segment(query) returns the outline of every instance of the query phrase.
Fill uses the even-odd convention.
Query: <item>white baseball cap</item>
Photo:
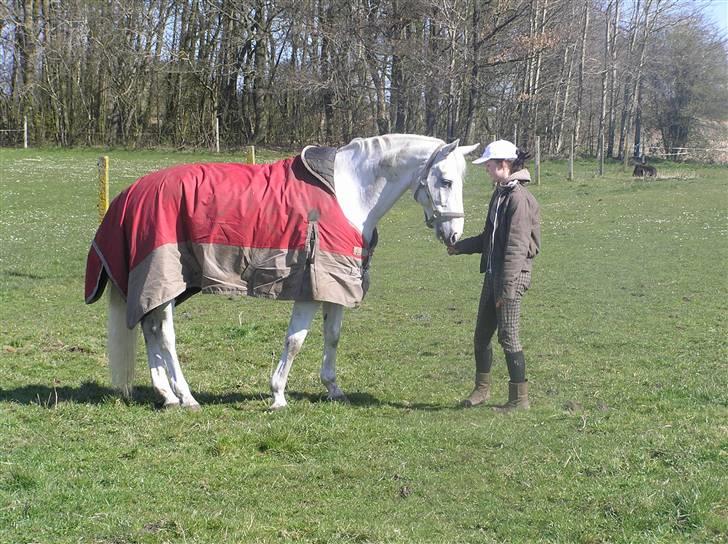
[[[517,147],[509,141],[505,140],[498,140],[487,145],[480,157],[472,161],[473,164],[480,164],[492,159],[509,160],[513,160],[517,158]]]

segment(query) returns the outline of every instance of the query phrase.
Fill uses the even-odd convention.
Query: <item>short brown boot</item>
[[[507,413],[516,410],[524,410],[529,409],[530,405],[528,397],[528,381],[520,383],[515,383],[509,382],[509,399],[507,403],[493,408],[496,412],[503,413]]]
[[[490,377],[490,373],[476,372],[475,379],[475,387],[471,394],[461,403],[465,407],[472,407],[483,403],[490,398],[490,388],[491,382]]]

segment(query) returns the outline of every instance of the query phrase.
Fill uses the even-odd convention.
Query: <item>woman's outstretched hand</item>
[[[447,246],[447,251],[448,255],[456,255],[459,253],[458,249],[454,246],[450,245],[452,246]]]

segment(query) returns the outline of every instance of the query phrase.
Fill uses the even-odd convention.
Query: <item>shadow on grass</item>
[[[136,386],[131,400],[122,400],[116,389],[93,382],[85,382],[78,386],[52,386],[35,384],[9,389],[0,388],[0,402],[8,402],[26,405],[36,405],[52,409],[60,403],[72,403],[98,405],[120,401],[136,405],[149,405],[158,409],[162,407],[161,399],[150,386]],[[370,394],[358,392],[347,395],[352,407],[389,407],[405,410],[439,411],[456,409],[457,407],[423,403],[403,403],[388,401],[382,401]],[[215,394],[200,392],[192,392],[202,406],[219,404],[230,405],[266,401],[271,399],[269,392],[250,394],[235,393]],[[287,395],[289,399],[297,402],[304,401],[314,404],[330,402],[324,394],[315,394],[291,390]]]
[[[11,389],[0,388],[0,402],[8,402],[52,408],[61,403],[72,403],[96,405],[119,402],[123,402],[133,405],[149,405],[159,409],[163,406],[160,398],[151,386],[136,386],[131,400],[122,399],[118,391],[110,387],[93,382],[85,382],[78,386],[52,386],[37,384],[28,385]],[[201,393],[193,393],[202,404],[232,404],[263,399],[264,395],[248,395],[234,394],[216,395]]]
[[[432,411],[454,410],[457,406],[452,406],[439,404],[423,403],[396,402],[392,401],[382,401],[366,393],[352,393],[347,395],[350,401],[351,405],[365,407],[388,407],[405,410]]]
[[[0,270],[0,276],[5,276],[32,280],[36,280],[47,279],[47,276],[40,276],[35,274],[10,270]]]
[[[70,402],[92,404],[102,404],[108,402],[111,397],[117,396],[116,391],[109,387],[105,387],[93,382],[86,382],[77,387],[65,386],[52,386],[36,384],[23,386],[13,389],[6,389],[0,388],[0,402],[11,402],[29,405],[33,404],[46,407],[52,407],[61,402]]]
[[[350,406],[366,408],[373,407],[389,407],[404,410],[438,411],[449,410],[454,410],[459,407],[453,406],[438,404],[383,401],[367,393],[355,392],[357,393],[347,393]],[[326,394],[314,394],[292,391],[287,393],[287,398],[297,401],[308,401],[313,404],[332,402],[327,399]]]

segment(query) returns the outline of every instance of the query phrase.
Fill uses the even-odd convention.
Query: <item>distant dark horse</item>
[[[657,172],[655,167],[646,164],[646,158],[642,156],[641,162],[637,163],[634,168],[633,173],[633,177],[656,177]]]

